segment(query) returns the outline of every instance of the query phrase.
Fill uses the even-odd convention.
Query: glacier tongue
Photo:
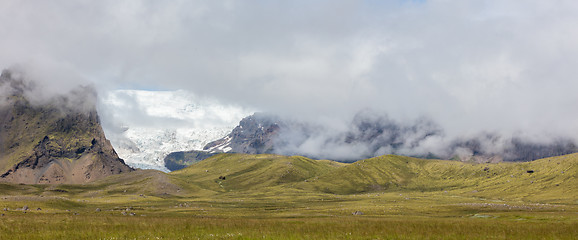
[[[164,165],[164,159],[169,153],[179,151],[200,150],[208,143],[227,135],[238,123],[244,117],[253,113],[252,112],[237,106],[221,104],[217,102],[198,98],[189,92],[181,91],[154,91],[132,90],[116,90],[108,93],[101,100],[102,121],[105,132],[120,157],[124,159],[126,163],[133,167],[147,169],[155,169],[163,171],[168,171]]]

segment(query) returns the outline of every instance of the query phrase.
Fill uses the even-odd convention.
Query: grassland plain
[[[428,160],[389,155],[346,164],[323,160],[313,160],[296,156],[221,154],[169,174],[151,170],[144,170],[112,176],[92,183],[72,185],[30,185],[0,184],[0,231],[0,239],[449,239],[575,239],[578,235],[578,154],[568,155],[521,163],[477,164],[436,160]]]

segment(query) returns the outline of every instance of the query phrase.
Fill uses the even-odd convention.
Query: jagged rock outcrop
[[[88,182],[114,174],[128,172],[133,170],[118,157],[112,146],[104,135],[96,109],[96,92],[91,87],[78,87],[68,94],[48,97],[40,100],[30,101],[35,85],[23,77],[14,77],[13,72],[4,70],[0,79],[0,181],[29,184],[80,183]]]
[[[223,138],[209,143],[202,150],[213,153],[226,152],[255,154],[272,153],[274,150],[274,140],[281,128],[279,119],[276,117],[261,113],[257,113],[241,120],[238,126],[232,130],[232,132]]]
[[[274,141],[281,128],[279,121],[277,117],[261,113],[256,113],[241,120],[238,126],[233,129],[227,136],[209,143],[205,145],[202,151],[193,150],[191,151],[183,151],[170,153],[167,157],[164,158],[165,167],[172,171],[182,169],[196,162],[200,161],[217,154],[226,152],[237,153],[257,154],[270,153],[274,153]]]

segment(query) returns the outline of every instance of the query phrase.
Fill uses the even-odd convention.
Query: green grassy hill
[[[274,155],[221,154],[170,174],[183,183],[218,192],[239,191],[262,191],[267,188],[279,188],[298,191],[344,195],[378,192],[443,192],[476,197],[555,202],[574,203],[577,199],[576,186],[578,186],[578,154],[556,157],[521,163],[478,164],[439,160],[431,160],[389,155],[363,160],[348,164],[313,160],[302,157],[289,157]]]
[[[422,192],[453,192],[468,195],[491,198],[525,199],[534,201],[565,202],[576,201],[578,196],[576,189],[578,185],[578,154],[562,156],[538,160],[530,162],[518,163],[477,164],[438,160],[428,160],[389,155],[360,161],[320,176],[298,186],[304,189],[340,194],[352,194],[370,192],[393,191]]]
[[[390,155],[367,159],[352,163],[341,163],[325,160],[314,160],[297,156],[230,154],[219,154],[178,171],[168,173],[152,170],[141,170],[129,173],[111,176],[88,184],[77,185],[37,186],[35,191],[47,195],[64,195],[71,198],[87,198],[98,195],[117,198],[125,196],[153,196],[164,199],[192,197],[210,199],[219,196],[232,196],[236,194],[247,196],[258,196],[274,194],[280,197],[309,196],[349,196],[362,194],[385,193],[444,195],[458,196],[470,198],[531,202],[578,204],[578,154],[568,155],[521,163],[479,164],[440,160],[430,160]],[[4,190],[9,194],[16,193],[14,185],[6,184]]]
[[[339,165],[328,161],[317,161],[302,157],[295,156],[291,157],[264,154],[260,155],[232,154],[220,154],[195,164],[187,168],[169,174],[187,183],[197,185],[201,187],[219,192],[257,190],[269,187],[277,187],[289,183],[299,182],[319,176],[330,172]]]
[[[0,210],[0,235],[18,239],[75,239],[87,237],[97,239],[369,239],[573,239],[578,232],[578,153],[523,163],[475,164],[452,161],[430,160],[388,155],[346,164],[331,161],[273,155],[220,154],[194,164],[187,168],[169,173],[152,170],[141,170],[115,175],[86,184],[32,185],[0,183]]]

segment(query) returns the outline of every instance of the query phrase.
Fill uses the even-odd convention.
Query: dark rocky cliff
[[[35,88],[34,83],[25,79],[13,78],[12,72],[4,70],[0,78],[0,181],[31,184],[76,183],[88,182],[111,175],[134,170],[120,159],[109,142],[104,135],[96,109],[96,93],[91,87],[79,87],[64,95],[53,96],[42,102],[31,102],[29,92]]]

